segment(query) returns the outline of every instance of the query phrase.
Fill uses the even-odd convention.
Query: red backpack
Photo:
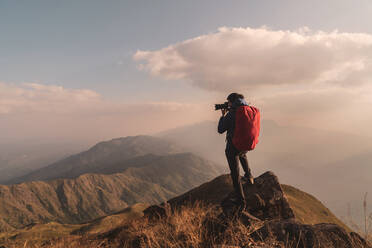
[[[233,145],[240,151],[246,151],[253,150],[258,142],[258,138],[260,129],[260,113],[258,109],[252,106],[240,106],[236,109],[235,126],[234,133],[232,141]]]

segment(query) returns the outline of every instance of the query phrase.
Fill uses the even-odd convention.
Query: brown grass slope
[[[294,187],[287,185],[282,184],[282,188],[286,195],[290,205],[294,211],[296,219],[305,224],[331,223],[336,224],[344,228],[350,232],[351,230],[348,226],[339,219],[326,207],[317,199],[313,196]]]
[[[326,207],[318,200],[313,196],[294,187],[282,184],[282,188],[289,202],[290,206],[294,211],[295,216],[302,224],[332,223],[339,225],[350,231],[350,229],[341,221]],[[182,205],[197,202],[201,202],[214,205],[220,203],[232,189],[232,183],[230,175],[222,175],[209,182],[203,184],[177,197],[173,198],[168,201],[171,205],[173,204]]]
[[[27,226],[23,229],[0,233],[0,245],[8,245],[10,247],[39,247],[50,240],[54,240],[64,238],[77,239],[81,237],[81,234],[88,235],[106,232],[118,227],[131,220],[137,219],[143,216],[143,211],[149,204],[138,203],[130,207],[126,208],[111,215],[101,217],[86,223],[78,224],[63,224],[55,222],[51,222],[43,224],[35,224]]]
[[[212,163],[190,153],[157,156],[142,167],[129,168],[120,173],[110,175],[94,174],[88,174],[82,175],[75,179],[60,179],[47,182],[40,181],[23,183],[9,186],[0,185],[0,231],[8,231],[34,223],[44,223],[52,221],[71,224],[85,222],[120,210],[138,202],[145,202],[151,204],[159,203],[186,191],[214,177],[219,174],[218,167]]]
[[[221,213],[220,209],[196,201],[190,205],[184,205],[171,211],[163,217],[159,219],[140,219],[129,222],[121,228],[101,235],[79,239],[80,244],[79,248],[88,247],[98,247],[108,245],[104,247],[138,248],[187,247],[203,248],[206,247],[236,247],[269,248],[273,247],[280,248],[304,248],[308,247],[329,248],[372,248],[356,233],[347,233],[342,231],[331,224],[321,224],[313,226],[313,230],[317,229],[316,233],[306,232],[306,229],[302,229],[304,232],[297,235],[285,228],[284,221],[280,227],[279,232],[284,233],[285,238],[278,238],[278,234],[269,232],[268,235],[263,236],[262,231],[270,221],[259,221],[247,224],[243,219],[236,221],[232,220],[226,223],[220,219]],[[58,247],[59,244],[67,244],[63,241],[54,243],[51,247]],[[309,228],[309,225],[303,225],[304,227]],[[333,229],[323,228],[326,226]]]
[[[214,235],[216,230],[207,227],[210,220],[217,221],[221,213],[220,203],[223,198],[232,191],[232,183],[229,175],[222,175],[187,192],[168,201],[171,206],[178,206],[175,211],[170,213],[159,219],[143,218],[133,220],[118,228],[114,228],[107,232],[91,236],[83,236],[80,238],[75,238],[71,236],[65,239],[51,242],[51,246],[46,247],[62,247],[70,242],[77,245],[77,247],[98,247],[101,245],[108,245],[104,247],[215,247],[212,245],[234,245],[240,247],[297,247],[298,243],[293,240],[283,241],[278,241],[273,237],[269,237],[259,241],[253,239],[251,235],[254,231],[260,228],[264,225],[264,221],[259,222],[251,226],[245,225],[239,222],[233,222],[227,229],[222,237]],[[347,229],[349,228],[338,219],[319,201],[314,197],[300,190],[288,185],[281,185],[287,199],[295,214],[296,219],[303,224],[332,223],[337,224]],[[325,243],[320,247],[328,247]]]
[[[218,205],[221,201],[232,189],[232,183],[229,175],[222,175],[179,196],[171,199],[168,203],[180,206],[177,211],[160,220],[154,222],[146,218],[140,218],[146,206],[141,204],[114,214],[79,225],[64,225],[53,223],[36,226],[17,233],[13,231],[13,236],[7,236],[22,247],[25,241],[29,241],[29,247],[39,247],[42,243],[49,247],[65,247],[72,244],[76,247],[102,247],[105,243],[106,247],[138,247],[138,242],[142,242],[142,247],[208,247],[213,244],[237,245],[248,244],[252,247],[297,247],[296,243],[276,241],[273,237],[259,242],[249,235],[265,223],[259,223],[255,226],[248,227],[239,223],[235,223],[229,227],[223,237],[216,240],[214,235],[209,233],[208,229],[203,228],[208,219],[216,219],[220,212]],[[294,211],[297,220],[305,224],[332,223],[348,228],[340,221],[319,201],[314,197],[300,190],[288,185],[281,185],[291,207]],[[54,233],[54,238],[50,235]]]

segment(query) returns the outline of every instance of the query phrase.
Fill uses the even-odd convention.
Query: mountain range
[[[110,236],[109,241],[113,241],[119,237],[112,237],[128,227],[125,225],[132,220],[140,220],[143,216],[143,210],[146,214],[148,204],[141,204],[137,203],[131,207],[85,222],[66,224],[66,222],[47,221],[36,223],[30,223],[22,228],[4,231],[0,236],[0,245],[7,241],[12,240],[13,244],[22,247],[26,240],[31,244],[39,245],[47,240],[61,238],[66,238],[69,242],[77,240],[88,235],[93,235],[91,239],[98,239],[99,243],[103,243],[105,237]],[[332,223],[345,228],[345,230],[350,231],[349,227],[341,221],[327,208],[318,200],[313,196],[294,187],[282,184],[281,187],[290,207],[293,211],[295,217],[299,223],[309,225],[315,225],[321,223]],[[208,209],[218,206],[221,202],[233,189],[230,175],[221,175],[182,194],[177,195],[173,197],[167,196],[167,202],[171,205],[176,205],[186,209],[191,206],[196,202],[209,206]],[[273,202],[275,206],[277,200],[263,198],[267,201]],[[93,204],[98,204],[93,197]],[[109,202],[106,198],[100,201]],[[161,203],[158,199],[152,202]],[[151,201],[151,197],[143,200]],[[166,221],[169,219],[165,218],[159,221]],[[110,197],[117,197],[114,194]],[[143,192],[138,191],[138,193],[143,194]],[[269,187],[269,190],[274,190]]]
[[[30,181],[41,180],[50,180],[60,178],[75,178],[86,173],[97,173],[108,174],[118,172],[135,164],[140,164],[147,161],[151,161],[150,158],[142,157],[150,154],[157,155],[164,155],[183,151],[171,142],[154,137],[142,135],[137,136],[130,136],[123,138],[118,138],[107,141],[100,142],[89,149],[80,153],[72,155],[66,158],[17,178],[12,179],[6,182],[6,184],[11,184]]]
[[[88,150],[65,159],[32,173],[24,178],[25,182],[11,185],[0,185],[0,230],[10,230],[34,223],[42,223],[52,221],[64,223],[79,223],[112,213],[139,202],[150,203],[158,203],[192,188],[214,177],[222,172],[221,166],[191,153],[179,153],[175,146],[161,139],[148,136],[133,136],[99,143]],[[58,180],[54,178],[62,175]]]
[[[54,162],[62,159],[74,153],[82,151],[87,146],[84,144],[75,142],[67,143],[59,142],[51,143],[42,143],[34,141],[23,141],[16,144],[0,143],[0,184],[5,184],[12,179],[25,175],[31,172],[49,165]]]
[[[19,177],[7,181],[7,185],[0,185],[0,231],[10,231],[32,225],[52,222],[77,224],[114,213],[139,202],[153,204],[161,202],[183,193],[202,183],[228,171],[224,155],[224,135],[217,135],[215,122],[205,122],[194,125],[170,130],[159,134],[155,137],[142,135],[114,139],[98,143],[87,150],[67,157]],[[301,188],[316,195],[341,217],[342,206],[356,199],[355,194],[369,189],[368,185],[372,182],[369,163],[372,159],[369,152],[370,139],[357,137],[352,135],[305,128],[284,127],[270,121],[263,121],[259,146],[252,152],[248,153],[250,165],[255,175],[266,169],[274,170],[284,182]],[[300,202],[297,209],[303,209],[306,202]],[[284,186],[289,192],[292,186]],[[291,192],[297,192],[294,187]]]

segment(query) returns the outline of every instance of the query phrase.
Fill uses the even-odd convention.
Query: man
[[[239,169],[239,159],[245,173],[243,180],[250,184],[254,183],[253,177],[251,173],[246,155],[247,151],[238,151],[233,144],[232,141],[234,134],[235,122],[235,118],[236,108],[240,106],[248,106],[245,100],[243,95],[236,93],[231,93],[227,98],[228,102],[229,110],[221,109],[222,115],[219,121],[218,126],[218,133],[222,134],[227,130],[226,139],[226,147],[225,152],[228,164],[229,165],[234,188],[238,198],[236,203],[243,208],[245,207],[245,198],[240,178]]]

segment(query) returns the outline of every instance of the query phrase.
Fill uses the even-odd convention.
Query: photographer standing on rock
[[[218,133],[222,134],[227,130],[226,139],[226,146],[225,153],[230,170],[234,188],[238,198],[236,203],[244,209],[246,203],[239,172],[239,160],[243,168],[245,174],[242,180],[251,185],[254,183],[254,179],[251,173],[246,155],[247,151],[253,150],[258,142],[258,138],[260,125],[260,114],[257,108],[248,105],[244,99],[243,95],[236,93],[231,93],[227,98],[228,101],[223,104],[216,104],[216,110],[221,109],[222,115],[218,124]]]

